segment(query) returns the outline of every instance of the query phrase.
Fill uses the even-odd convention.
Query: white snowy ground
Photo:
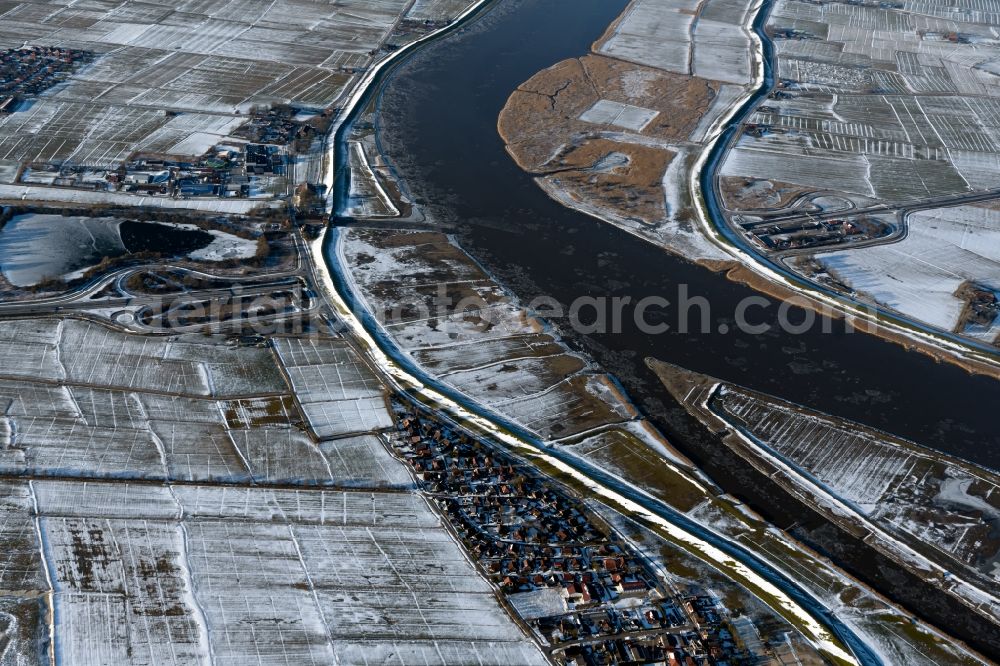
[[[822,189],[831,189],[870,198],[876,196],[869,179],[870,164],[864,155],[836,155],[820,158],[813,155],[797,154],[786,151],[760,149],[758,143],[741,139],[738,145],[728,153],[719,174],[726,176],[743,176],[749,174],[765,176],[770,179]]]
[[[5,352],[0,378],[0,471],[20,474],[196,480],[259,481],[354,486],[385,477],[389,485],[403,487],[410,484],[378,441],[369,436],[316,445],[294,422],[298,419],[276,358],[268,349],[226,346],[221,340],[199,336],[145,337],[122,334],[92,323],[72,320],[23,320],[0,322],[0,344]],[[317,355],[317,364],[289,367],[310,425],[319,438],[370,433],[391,425],[382,390],[350,351],[336,346]]]
[[[990,543],[991,525],[1000,515],[1000,478],[986,470],[936,457],[914,445],[835,422],[816,413],[806,412],[750,395],[736,388],[722,387],[718,393],[718,404],[724,409],[728,419],[744,426],[755,438],[789,463],[818,481],[836,498],[889,531],[906,533],[988,577],[995,576],[994,562],[1000,561],[1000,553]]]
[[[635,410],[617,390],[606,375],[594,372],[588,359],[569,351],[560,341],[545,331],[545,325],[508,296],[489,275],[445,235],[393,230],[352,229],[341,232],[337,247],[351,270],[354,281],[374,312],[385,319],[384,328],[406,352],[441,380],[545,438],[565,437],[601,425],[621,423],[637,416]],[[440,310],[432,301],[440,288],[476,294],[481,300],[469,300],[465,309],[457,298]],[[400,304],[415,308],[414,312],[398,310]]]
[[[216,230],[208,231],[213,237],[212,242],[206,247],[187,254],[189,258],[198,261],[222,261],[232,259],[247,259],[255,256],[257,249],[257,241],[243,238]]]
[[[916,212],[907,217],[908,232],[904,239],[896,243],[816,255],[817,259],[855,291],[868,295],[880,303],[928,324],[950,331],[956,326],[964,304],[954,293],[966,280],[1000,291],[1000,211],[974,206],[958,206]],[[977,337],[992,342],[1000,332],[1000,321],[986,331],[971,332]]]
[[[289,338],[277,338],[275,342],[275,349],[312,430],[320,440],[389,427],[393,423],[386,406],[385,391],[373,373],[344,341]]]
[[[371,655],[394,656],[395,663],[543,664],[543,658],[500,607],[491,589],[479,576],[428,505],[416,494],[196,486],[160,486],[51,480],[3,482],[6,530],[0,533],[21,567],[0,567],[0,587],[53,595],[56,664],[152,664],[195,665],[375,663]],[[15,638],[9,651],[35,663],[36,644]]]
[[[634,0],[608,39],[596,49],[601,54],[681,74],[687,74],[718,81],[743,85],[750,82],[750,38],[742,28],[749,3],[739,0],[712,0],[702,3],[691,0],[674,0],[665,4],[660,0]],[[695,13],[701,8],[701,15],[696,22]]]
[[[121,334],[88,322],[45,320],[0,321],[0,472],[19,478],[0,479],[0,591],[0,618],[6,626],[29,628],[0,635],[0,663],[36,663],[140,665],[243,664],[477,663],[501,666],[546,663],[538,650],[509,617],[435,513],[416,492],[408,468],[390,453],[377,432],[389,424],[382,388],[343,341],[280,339],[278,350],[228,346],[222,338],[198,336],[144,337]],[[309,424],[327,439],[318,443],[305,431],[282,370],[294,381]],[[37,635],[52,635],[52,655],[40,655]],[[54,623],[45,627],[51,604]],[[340,438],[348,430],[365,434]],[[366,411],[367,399],[379,406]]]

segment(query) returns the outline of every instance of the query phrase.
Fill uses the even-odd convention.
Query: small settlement
[[[189,199],[202,197],[219,198],[253,198],[268,199],[285,193],[286,156],[281,147],[275,145],[247,144],[243,145],[220,145],[201,158],[189,160],[163,157],[138,156],[111,171],[75,164],[45,164],[37,168],[25,167],[19,182],[107,191],[118,191],[160,197]]]
[[[93,60],[94,55],[87,51],[65,48],[42,46],[34,46],[0,51],[0,113],[5,114],[15,111],[20,102],[33,97],[64,80],[79,67]]]
[[[770,657],[758,637],[754,646],[739,638],[753,624],[744,617],[741,632],[727,609],[708,591],[698,589],[679,594],[658,577],[649,562],[619,538],[576,498],[518,459],[396,402],[397,431],[390,440],[395,449],[414,471],[423,489],[436,503],[484,574],[499,588],[508,603],[557,662],[569,664],[650,663],[691,666],[711,666],[768,663]]]
[[[858,216],[853,218],[841,217],[822,219],[810,215],[798,216],[788,220],[774,219],[766,219],[762,221],[758,218],[748,219],[748,216],[735,215],[733,220],[758,243],[768,250],[789,250],[851,244],[885,238],[897,231],[897,227],[879,218],[870,216]]]

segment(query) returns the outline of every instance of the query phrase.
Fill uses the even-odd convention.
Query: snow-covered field
[[[889,443],[855,432],[834,426],[831,422],[818,420],[788,409],[762,401],[733,389],[721,390],[719,399],[725,410],[734,420],[745,425],[752,434],[801,467],[809,470],[842,497],[868,513],[874,511],[880,500],[912,472],[915,459],[906,452],[895,448]]]
[[[751,82],[750,59],[750,39],[743,27],[749,3],[741,0],[710,0],[700,3],[689,0],[673,0],[665,5],[658,0],[635,0],[607,37],[595,50],[599,53],[676,73],[692,75],[707,79],[743,85]]]
[[[322,442],[319,446],[334,472],[338,485],[344,487],[412,487],[413,481],[404,465],[389,455],[383,443],[370,434]]]
[[[0,663],[124,664],[212,665],[370,663],[373,655],[419,657],[426,663],[544,664],[541,653],[499,605],[494,590],[478,573],[425,499],[415,492],[412,476],[379,437],[371,434],[314,442],[308,435],[278,360],[311,406],[343,405],[344,410],[376,395],[382,410],[373,418],[355,418],[349,426],[372,430],[390,424],[381,386],[342,340],[279,340],[277,354],[266,348],[228,346],[223,338],[202,336],[144,337],[120,334],[90,323],[71,320],[21,320],[0,323],[0,347],[16,356],[0,370],[0,472],[26,478],[0,481]],[[36,638],[52,635],[51,648]]]
[[[746,86],[752,80],[751,61],[750,57],[751,47],[750,38],[743,26],[747,9],[747,3],[728,0],[708,0],[706,9],[694,29],[693,56],[693,74],[701,78]],[[738,11],[734,12],[719,11],[719,16],[728,20],[718,20],[707,18],[706,14],[710,13],[714,4],[725,3]]]
[[[279,338],[275,340],[275,349],[290,379],[298,401],[301,405],[313,433],[322,440],[344,435],[363,433],[388,427],[393,423],[386,407],[385,391],[372,372],[343,340]]]
[[[286,423],[242,428],[228,427],[223,415],[224,405],[210,400],[63,387],[45,388],[0,381],[0,402],[12,407],[0,421],[0,470],[21,474],[217,480],[354,486],[407,487],[411,483],[404,469],[373,437],[331,441],[318,448],[304,433]],[[86,399],[89,403],[83,415],[78,408]]]
[[[459,0],[426,0],[412,7],[407,0],[348,0],[335,6],[295,0],[261,3],[250,0],[235,0],[220,8],[190,3],[180,7],[98,5],[79,16],[67,17],[62,6],[42,4],[0,16],[0,42],[14,48],[26,42],[91,50],[98,58],[32,103],[29,108],[0,117],[0,159],[18,163],[66,162],[112,168],[135,152],[198,156],[231,134],[253,108],[285,103],[314,109],[331,107],[372,60],[403,14],[411,11],[416,20],[446,21],[458,15],[470,2]],[[214,200],[206,203],[153,197],[137,197],[59,188],[14,187],[0,196],[61,201],[117,201],[244,212],[259,202]]]
[[[966,281],[1000,291],[1000,211],[976,206],[957,206],[914,212],[907,217],[907,237],[896,243],[817,255],[819,261],[852,289],[900,312],[942,329],[953,330],[957,324],[965,303],[955,294]],[[988,330],[979,332],[977,336],[991,342],[1000,334],[1000,321]]]
[[[371,446],[361,448],[369,457],[346,465],[339,454],[329,458],[299,430],[290,426],[287,420],[264,427],[229,425],[224,415],[227,404],[206,399],[69,386],[49,386],[0,379],[0,405],[7,408],[0,422],[0,469],[17,474],[221,480],[334,484],[343,479],[353,484],[369,478],[381,478],[380,469],[395,470],[386,483],[397,485],[406,482],[385,452]]]
[[[599,53],[677,73],[690,74],[689,59],[691,28],[698,3],[690,0],[670,3],[670,11],[664,12],[663,3],[653,0],[635,0],[611,34],[597,49]]]
[[[266,348],[228,346],[220,339],[191,335],[168,338],[128,335],[88,322],[55,319],[0,322],[0,344],[14,356],[0,372],[0,470],[21,474],[238,481],[354,486],[409,487],[411,482],[405,470],[373,436],[334,440],[317,446],[295,423],[300,418],[275,356]],[[376,431],[391,425],[381,385],[342,343],[284,339],[277,344],[287,362],[305,416],[321,438]]]
[[[563,437],[601,425],[619,423],[635,417],[637,413],[604,375],[593,374],[588,360],[570,351],[546,331],[546,324],[529,313],[503,291],[496,282],[449,238],[441,234],[392,230],[353,229],[342,232],[338,246],[361,293],[397,343],[443,381],[546,438]]]
[[[218,345],[218,340],[206,339],[200,336],[148,337],[129,335],[95,324],[73,320],[40,320],[51,329],[58,339],[58,362],[64,378],[73,382],[134,389],[222,397],[288,391],[269,350],[253,348],[230,348]],[[9,325],[5,321],[0,327],[0,332]]]
[[[1,563],[8,555],[18,568],[0,568],[4,589],[40,596],[51,590],[54,607],[54,659],[65,664],[329,664],[339,655],[428,652],[428,663],[542,664],[541,655],[502,610],[489,586],[481,579],[424,500],[411,493],[292,491],[248,487],[168,486],[62,481],[4,482]],[[5,646],[5,653],[26,664],[42,661],[33,636],[44,631],[43,615],[21,617],[39,625]]]
[[[896,202],[998,187],[997,168],[1000,155],[1000,79],[988,65],[1000,58],[991,16],[967,2],[958,2],[954,12],[908,4],[892,7],[858,4],[806,4],[792,0],[778,0],[771,11],[767,27],[777,34],[775,45],[778,56],[776,77],[782,81],[779,98],[768,99],[751,121],[774,127],[762,137],[745,136],[725,162],[723,173],[735,176],[772,178],[809,187]],[[800,38],[784,38],[785,30],[797,31]],[[964,39],[950,40],[945,35],[959,33]]]
[[[1000,477],[990,471],[937,457],[913,444],[803,410],[770,401],[735,388],[722,387],[712,404],[724,418],[739,426],[782,459],[819,482],[837,498],[886,529],[917,539],[988,577],[997,577],[996,563],[1000,563],[1000,541],[994,536],[992,524],[1000,515]]]
[[[611,125],[635,131],[641,131],[658,115],[657,111],[609,100],[600,99],[580,116],[580,120],[601,125]]]
[[[726,176],[740,176],[753,175],[801,185],[834,190],[869,197],[876,196],[868,179],[869,161],[862,155],[843,155],[835,157],[821,158],[815,156],[791,154],[786,151],[761,150],[759,142],[741,140],[740,144],[727,155],[719,174]]]

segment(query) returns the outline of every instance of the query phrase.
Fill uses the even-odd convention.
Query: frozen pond
[[[126,251],[118,229],[123,220],[116,218],[63,217],[58,215],[29,214],[16,216],[10,220],[0,233],[0,269],[7,280],[19,287],[33,286],[49,278],[58,278],[99,263],[104,256],[119,256]]]
[[[17,287],[30,287],[49,279],[75,279],[107,257],[118,257],[128,253],[149,252],[165,256],[177,257],[186,255],[197,260],[219,260],[254,256],[256,242],[220,232],[208,232],[191,225],[166,224],[154,222],[137,222],[114,217],[67,216],[44,214],[26,214],[13,217],[0,232],[0,271],[7,280]]]

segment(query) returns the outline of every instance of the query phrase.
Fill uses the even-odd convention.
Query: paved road
[[[847,210],[823,211],[810,212],[806,211],[793,211],[781,210],[772,214],[756,213],[754,215],[762,218],[761,223],[828,220],[867,214],[874,214],[892,212],[909,212],[934,208],[954,206],[992,200],[1000,198],[1000,188],[960,194],[946,195],[907,202],[887,202],[866,207],[860,207]]]
[[[238,294],[243,297],[250,297],[268,294],[278,289],[282,289],[301,284],[297,278],[284,278],[286,279],[244,286],[237,284],[232,287],[158,295],[136,295],[99,299],[88,298],[98,289],[90,289],[67,296],[41,301],[31,301],[0,304],[0,316],[42,316],[57,313],[100,309],[133,307],[163,303],[175,306],[183,303],[231,297]]]

